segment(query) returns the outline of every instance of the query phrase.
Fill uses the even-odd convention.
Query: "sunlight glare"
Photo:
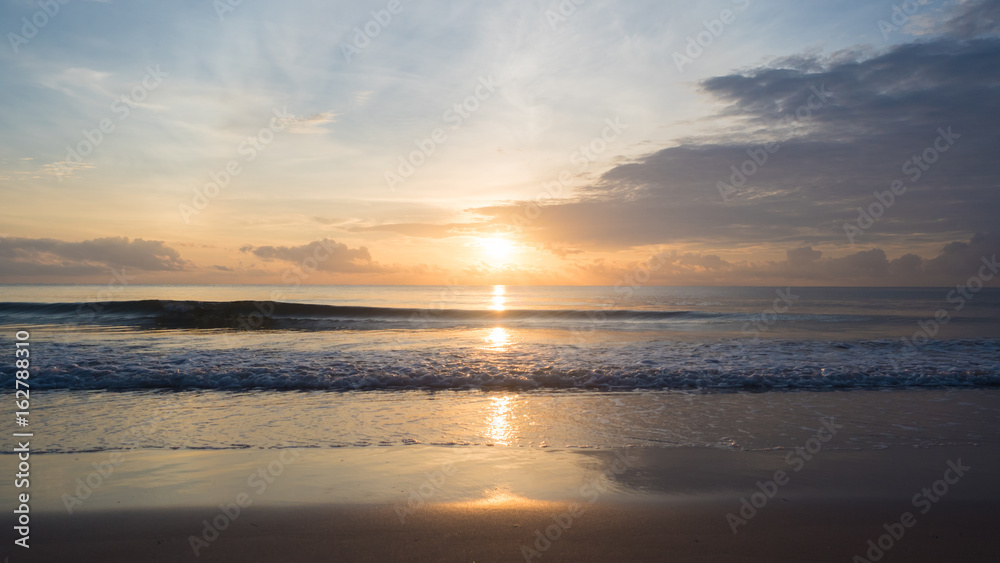
[[[489,343],[491,349],[502,350],[505,348],[509,341],[510,337],[506,330],[502,327],[494,327],[485,338],[484,340]]]
[[[515,493],[509,484],[503,484],[494,488],[483,491],[483,498],[465,502],[454,503],[454,505],[467,508],[488,509],[535,508],[549,507],[553,510],[562,505],[552,501],[545,501],[534,499]]]
[[[495,236],[496,237],[482,238],[478,239],[478,245],[482,250],[485,260],[491,263],[505,263],[512,253],[516,251],[516,247],[513,242],[503,237]]]

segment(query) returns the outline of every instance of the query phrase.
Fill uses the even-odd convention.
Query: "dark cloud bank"
[[[328,239],[323,239],[298,246],[245,246],[240,249],[266,261],[279,261],[305,269],[326,272],[359,273],[388,272],[388,268],[375,262],[366,247],[350,248],[345,244]]]
[[[725,260],[716,255],[693,253],[669,253],[654,257],[634,272],[644,274],[647,269],[652,283],[684,285],[816,285],[949,286],[969,284],[973,286],[1000,286],[1000,264],[997,260],[1000,238],[996,235],[976,235],[970,241],[949,243],[933,258],[923,258],[914,254],[906,254],[890,260],[884,251],[877,248],[839,257],[825,257],[823,253],[810,247],[801,247],[787,251],[784,261],[734,262]]]
[[[4,278],[27,276],[76,276],[107,275],[113,268],[129,268],[147,271],[177,271],[186,269],[190,264],[182,259],[178,251],[165,245],[162,241],[149,241],[137,238],[132,241],[126,237],[107,237],[78,242],[70,242],[46,238],[36,239],[32,238],[0,237],[0,272]]]
[[[108,274],[116,269],[154,273],[198,270],[193,264],[181,258],[180,253],[163,242],[121,237],[111,237],[75,242],[47,239],[0,237],[0,279],[15,280],[33,276],[45,276],[82,277]],[[267,262],[274,262],[303,271],[358,273],[390,272],[396,269],[375,262],[366,247],[352,248],[330,239],[323,239],[298,246],[244,246],[240,250]],[[212,265],[211,270],[223,272],[234,272],[232,268]]]

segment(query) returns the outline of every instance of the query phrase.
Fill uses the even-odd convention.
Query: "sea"
[[[671,287],[349,286],[0,285],[0,330],[7,360],[0,369],[4,389],[15,389],[15,343],[30,342],[31,425],[39,452],[69,453],[128,448],[212,449],[298,447],[402,447],[415,444],[551,447],[701,446],[760,449],[794,446],[804,426],[817,426],[820,417],[849,414],[860,428],[849,447],[974,443],[983,439],[983,424],[1000,422],[996,391],[1000,386],[1000,288]],[[7,436],[0,448],[10,454],[15,443]]]

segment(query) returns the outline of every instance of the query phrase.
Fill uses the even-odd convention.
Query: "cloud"
[[[814,250],[810,247],[803,247],[786,251],[787,261],[791,264],[802,265],[810,263],[820,259],[822,255],[822,251]]]
[[[5,276],[48,275],[79,275],[106,274],[111,268],[132,268],[148,271],[176,271],[185,270],[189,263],[181,258],[179,252],[160,241],[149,241],[141,239],[130,240],[126,237],[108,237],[76,242],[70,242],[46,238],[30,238],[4,237],[0,240],[0,266]]]
[[[450,223],[446,224],[426,223],[390,223],[372,226],[358,226],[348,229],[353,232],[388,232],[402,234],[407,236],[439,239],[443,238],[481,234],[494,233],[495,228],[483,229],[486,225],[482,223],[472,222],[468,223]]]
[[[809,285],[954,286],[982,273],[985,285],[1000,286],[1000,275],[990,269],[1000,251],[1000,234],[976,234],[967,242],[952,242],[944,246],[936,256],[927,259],[910,253],[891,260],[881,248],[873,248],[838,257],[823,257],[823,253],[810,247],[795,248],[787,251],[785,261],[730,261],[713,254],[672,252],[660,254],[650,259],[643,269],[652,270],[650,284],[693,285]],[[607,281],[621,279],[636,268],[634,264],[612,267],[603,262],[593,262],[579,267],[586,272],[600,275]]]
[[[304,116],[298,116],[285,121],[289,126],[290,131],[298,133],[324,133],[326,130],[325,125],[336,122],[337,114],[334,112],[326,111]]]
[[[39,170],[40,173],[48,176],[52,176],[61,179],[64,177],[72,176],[78,172],[98,168],[94,165],[86,162],[58,161],[42,165]]]
[[[313,216],[311,220],[323,225],[339,225],[345,223],[349,221],[349,219],[334,217]]]
[[[578,190],[576,196],[528,209],[528,202],[514,202],[474,209],[496,226],[522,224],[529,237],[541,244],[564,244],[589,250],[612,250],[662,244],[709,244],[732,247],[754,244],[796,247],[849,243],[843,225],[857,221],[860,207],[866,209],[898,179],[906,189],[875,224],[856,240],[862,244],[897,245],[913,241],[943,243],[995,228],[1000,201],[996,170],[996,132],[1000,125],[1000,39],[993,37],[964,40],[948,35],[879,52],[858,48],[825,56],[803,55],[783,58],[759,67],[705,80],[698,86],[703,94],[727,104],[714,119],[726,126],[725,133],[690,139],[609,169],[596,181]],[[969,4],[963,10],[986,9],[984,4]]]
[[[964,0],[958,7],[952,15],[944,20],[940,25],[934,28],[936,32],[950,34],[962,38],[972,38],[995,34],[1000,30],[1000,1],[995,0],[977,1]]]
[[[455,236],[452,225],[429,224],[423,223],[396,223],[394,224],[386,224],[374,226],[360,226],[351,228],[351,232],[388,232],[402,234],[408,236],[431,238],[445,238]]]
[[[242,252],[249,253],[265,261],[282,261],[296,264],[303,268],[329,272],[354,273],[377,272],[386,272],[392,269],[374,262],[367,247],[350,248],[345,244],[325,238],[298,246],[256,246],[248,245],[241,248]]]

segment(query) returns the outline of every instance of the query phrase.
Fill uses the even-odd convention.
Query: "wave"
[[[230,356],[228,366],[224,361],[210,366],[123,366],[101,362],[80,362],[39,370],[37,387],[45,389],[109,390],[193,390],[197,389],[239,391],[264,390],[308,391],[443,390],[624,390],[661,389],[723,391],[828,390],[895,388],[1000,388],[1000,371],[988,368],[957,370],[929,365],[918,369],[843,367],[839,369],[765,367],[721,370],[697,369],[673,366],[611,366],[563,368],[535,365],[501,367],[470,363],[459,368],[439,367],[430,370],[420,366],[393,369],[388,366],[351,366],[346,369],[332,369],[328,366],[298,366],[293,370],[283,369],[279,363],[235,366],[236,358]],[[12,375],[2,374],[0,380],[12,379]]]
[[[380,327],[391,324],[401,328],[421,328],[505,322],[542,323],[657,323],[681,321],[730,321],[735,322],[756,320],[759,314],[680,310],[672,311],[616,309],[514,309],[500,310],[347,306],[269,301],[230,301],[224,302],[161,300],[139,300],[107,302],[38,303],[0,302],[0,314],[8,323],[15,321],[37,324],[86,324],[159,328],[226,328],[246,330],[366,328],[374,325]],[[783,315],[787,319],[799,319],[813,321],[864,321],[866,317],[843,315]]]
[[[334,391],[499,389],[624,390],[630,389],[745,390],[750,391],[930,387],[1000,387],[1000,339],[945,340],[928,342],[915,349],[899,341],[785,340],[750,342],[739,339],[704,341],[662,340],[631,342],[596,342],[580,345],[520,342],[499,350],[480,340],[474,331],[455,330],[445,336],[389,333],[346,339],[320,333],[230,340],[226,332],[208,335],[194,348],[190,338],[156,335],[138,340],[127,335],[67,342],[40,342],[39,355],[33,354],[32,388],[48,389],[105,390],[159,389],[164,390],[329,390]],[[0,384],[13,388],[14,366],[0,366]]]

